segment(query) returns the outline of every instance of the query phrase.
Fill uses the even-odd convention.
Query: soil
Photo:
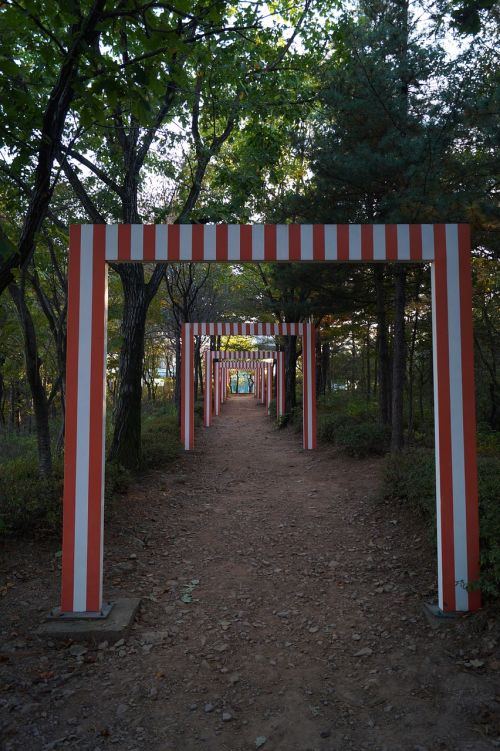
[[[175,467],[146,476],[119,501],[105,529],[105,596],[140,596],[143,602],[132,630],[124,641],[100,645],[46,642],[33,635],[36,627],[58,599],[60,560],[57,541],[7,542],[2,554],[1,675],[0,698],[2,749],[12,751],[62,749],[143,751],[251,751],[335,751],[366,749],[381,751],[481,751],[500,746],[500,635],[497,619],[487,610],[436,629],[422,615],[422,601],[436,597],[435,545],[423,521],[405,507],[397,507],[381,499],[381,461],[348,459],[327,446],[310,453],[301,449],[301,435],[291,430],[277,430],[252,397],[231,397],[212,429],[197,429],[195,452],[183,455]]]

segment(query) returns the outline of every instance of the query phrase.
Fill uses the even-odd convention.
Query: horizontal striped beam
[[[304,323],[292,323],[288,322],[278,323],[227,323],[216,322],[212,323],[191,323],[191,328],[193,335],[198,336],[280,336],[293,335],[302,336],[304,328]]]
[[[272,359],[276,359],[278,355],[278,352],[274,350],[270,351],[252,350],[244,350],[242,351],[213,351],[213,355],[216,359],[223,360],[253,360]]]
[[[240,370],[244,370],[255,371],[259,365],[257,363],[253,364],[247,362],[239,361],[220,361],[220,367],[224,369]]]
[[[101,234],[105,249],[105,260],[109,262],[254,262],[404,261],[425,262],[435,260],[435,228],[455,227],[459,225],[407,224],[362,224],[211,225],[194,224],[188,225],[171,224],[147,225],[113,224],[109,225],[81,225],[83,244],[88,243],[95,231]]]

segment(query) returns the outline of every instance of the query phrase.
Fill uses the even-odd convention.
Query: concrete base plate
[[[132,624],[137,610],[141,602],[140,598],[131,598],[129,599],[118,599],[114,601],[106,617],[99,615],[93,618],[86,614],[79,618],[73,615],[69,617],[64,615],[58,617],[51,614],[46,622],[40,625],[35,632],[38,636],[54,639],[80,641],[116,641],[125,636]]]
[[[464,613],[454,612],[443,612],[436,603],[424,602],[422,606],[423,612],[432,628],[436,629],[443,626],[449,626],[456,623]]]

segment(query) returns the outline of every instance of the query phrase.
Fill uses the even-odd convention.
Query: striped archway
[[[100,616],[102,604],[103,519],[107,297],[107,264],[126,262],[349,262],[362,263],[385,262],[430,264],[432,291],[438,576],[439,608],[445,612],[474,610],[480,607],[480,592],[469,587],[479,580],[479,539],[475,423],[470,246],[470,229],[465,224],[237,225],[86,225],[70,227],[68,282],[68,318],[62,592],[61,613],[70,615],[85,614]],[[255,335],[272,335],[269,324],[255,324]],[[220,333],[209,329],[214,324],[201,324],[200,334]],[[227,324],[221,324],[220,334],[228,334]]]

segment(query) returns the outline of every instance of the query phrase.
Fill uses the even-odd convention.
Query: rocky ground
[[[487,610],[445,628],[433,629],[421,614],[422,600],[436,597],[435,549],[424,524],[407,509],[387,505],[380,498],[380,461],[346,459],[329,447],[304,453],[299,433],[276,430],[252,397],[233,397],[211,430],[197,430],[197,448],[174,467],[148,476],[119,501],[106,528],[106,597],[141,596],[142,606],[129,636],[114,644],[55,643],[41,640],[32,633],[58,599],[60,561],[57,541],[7,542],[2,552],[0,730],[3,750],[174,751],[316,751],[372,749],[378,751],[483,751],[500,746],[500,633],[496,617]]]

